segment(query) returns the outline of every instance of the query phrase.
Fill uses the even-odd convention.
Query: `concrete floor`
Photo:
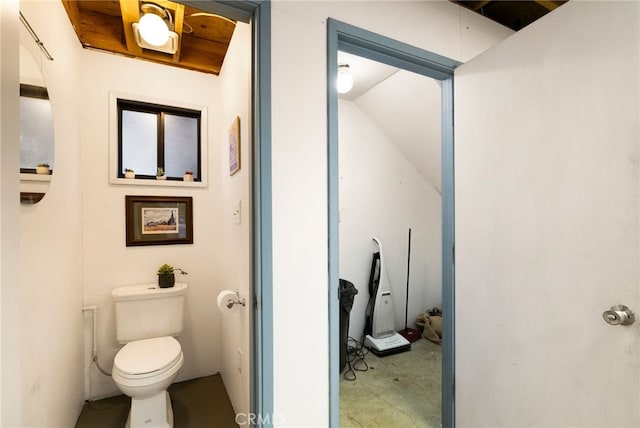
[[[352,381],[346,380],[342,375],[340,381],[340,428],[413,427],[425,428],[441,426],[441,346],[423,339],[413,342],[411,351],[379,358],[370,352],[364,357],[369,369],[365,371],[355,371],[356,379]]]

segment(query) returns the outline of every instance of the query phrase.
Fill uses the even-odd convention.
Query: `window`
[[[54,153],[54,136],[52,112],[48,94],[46,87],[21,84],[20,89],[20,173],[36,173],[36,165],[47,163],[53,169]]]
[[[202,163],[203,155],[202,131],[203,127],[203,109],[164,105],[116,97],[117,117],[117,178],[124,178],[126,169],[133,170],[137,179],[155,180],[159,167],[163,170],[167,180],[182,181],[186,171],[193,171],[193,181],[202,183],[203,177]]]

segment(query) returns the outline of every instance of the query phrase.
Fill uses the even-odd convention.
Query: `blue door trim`
[[[443,328],[442,357],[442,427],[455,427],[455,271],[454,267],[455,257],[455,220],[454,153],[454,132],[453,104],[454,94],[453,75],[451,77],[442,81],[442,137],[441,155],[442,175],[441,179],[442,227],[442,270]]]
[[[445,57],[381,35],[329,18],[329,28],[334,28],[338,38],[338,49],[347,52],[396,67],[441,80],[447,79],[453,75],[453,71],[460,63]]]
[[[337,91],[332,83],[337,81],[337,56],[339,40],[338,33],[335,27],[336,21],[329,19],[327,37],[327,101],[328,135],[327,157],[328,167],[328,274],[329,285],[328,290],[329,311],[328,315],[329,337],[329,427],[339,427],[339,378],[340,374],[339,355],[339,256],[338,252],[339,240],[338,218],[339,214],[338,149],[338,102]]]
[[[329,346],[330,354],[329,377],[330,398],[329,405],[329,419],[331,427],[339,427],[339,298],[338,287],[339,282],[338,189],[338,98],[334,83],[337,77],[337,52],[340,50],[440,80],[442,84],[442,245],[443,316],[442,415],[442,427],[455,427],[455,367],[454,256],[454,199],[453,72],[460,63],[436,54],[330,18],[327,22],[327,58],[328,170],[328,217],[329,329]]]
[[[272,216],[271,111],[271,5],[269,0],[258,2],[254,11],[253,42],[255,49],[253,56],[253,85],[252,92],[254,121],[253,172],[253,289],[255,306],[252,338],[253,347],[253,367],[251,403],[252,413],[262,417],[263,423],[258,417],[258,426],[273,427],[274,404],[273,395],[274,378],[273,373],[274,338],[273,329],[273,276],[272,253]]]

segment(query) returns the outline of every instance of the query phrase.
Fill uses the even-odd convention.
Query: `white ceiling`
[[[354,77],[354,87],[349,93],[340,95],[338,98],[354,102],[378,127],[381,131],[416,168],[429,183],[440,193],[441,188],[441,85],[437,80],[339,51],[338,56],[338,64],[348,64]]]

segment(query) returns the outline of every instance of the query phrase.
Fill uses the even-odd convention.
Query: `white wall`
[[[456,398],[458,427],[639,426],[639,326],[611,327],[600,318],[603,311],[615,304],[640,305],[638,221],[639,195],[638,159],[640,118],[640,8],[637,2],[570,2],[456,70]]]
[[[331,17],[461,61],[467,60],[509,35],[510,31],[481,17],[447,2],[368,2],[365,9],[362,2],[300,2],[274,1],[272,5],[272,107],[273,235],[274,335],[274,409],[284,426],[327,426],[329,401],[328,349],[327,192],[326,49],[326,17]],[[300,350],[313,350],[301,358]]]
[[[21,396],[19,392],[21,387],[21,315],[20,311],[21,295],[19,284],[20,273],[19,236],[19,190],[16,171],[19,171],[19,120],[18,115],[19,83],[18,52],[19,40],[18,1],[0,1],[0,90],[0,187],[0,318],[1,322],[0,337],[0,425],[5,426],[19,426],[21,422]]]
[[[221,240],[218,244],[221,248],[221,262],[215,275],[215,282],[218,289],[238,289],[247,302],[247,306],[235,312],[220,317],[220,342],[221,374],[236,413],[248,414],[250,403],[251,300],[251,191],[251,117],[250,113],[251,99],[251,26],[238,22],[220,74],[220,82],[222,102],[222,126],[219,131],[221,142],[219,147],[220,167],[218,173],[220,181],[221,223]],[[240,117],[240,133],[241,167],[232,177],[229,173],[229,159],[228,130],[235,117]],[[238,200],[240,203],[240,224],[236,224],[234,214]]]
[[[339,192],[340,278],[351,281],[358,290],[350,316],[350,336],[359,340],[363,334],[366,307],[369,299],[368,285],[373,252],[378,250],[371,237],[379,238],[383,246],[384,260],[391,286],[396,330],[404,329],[407,264],[408,228],[412,228],[411,268],[408,319],[408,326],[415,328],[415,317],[425,311],[428,306],[441,305],[441,196],[425,179],[414,166],[355,103],[347,101],[339,101]]]
[[[53,56],[55,61],[47,61],[21,26],[21,39],[39,61],[48,87],[53,114],[55,137],[55,170],[46,196],[37,205],[22,205],[20,221],[21,310],[22,346],[22,426],[73,425],[81,407],[83,398],[82,347],[82,258],[80,189],[82,174],[78,167],[79,143],[77,124],[79,105],[77,100],[78,62],[76,47],[78,43],[70,26],[60,27],[52,24],[67,19],[61,3],[51,2],[23,2],[19,7]],[[64,393],[60,393],[63,384]]]

